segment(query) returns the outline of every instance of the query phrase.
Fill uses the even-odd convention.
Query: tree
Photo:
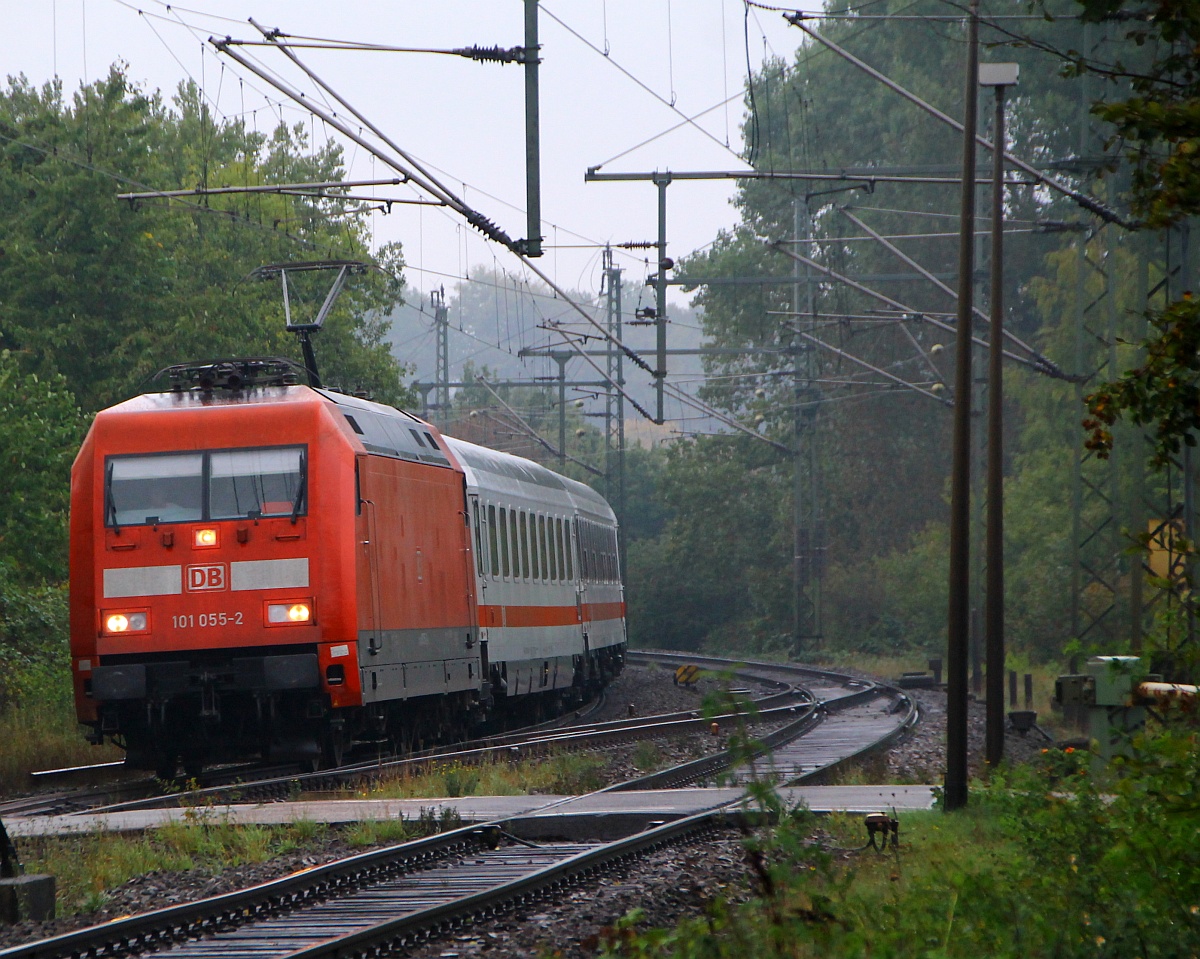
[[[68,105],[57,82],[36,90],[22,78],[13,79],[0,99],[0,302],[6,312],[0,347],[18,350],[32,371],[64,374],[84,409],[92,411],[135,392],[149,374],[171,363],[212,356],[267,354],[298,356],[297,346],[284,331],[279,287],[247,281],[252,270],[267,263],[328,258],[369,259],[360,229],[344,216],[354,208],[343,201],[271,196],[207,198],[196,202],[132,205],[115,200],[115,193],[140,190],[342,179],[341,153],[333,147],[310,151],[302,128],[277,127],[269,137],[246,129],[241,121],[215,122],[195,85],[183,84],[169,110],[158,95],[136,89],[115,66],[106,78],[79,90]],[[352,283],[326,323],[321,342],[328,381],[363,389],[386,401],[410,400],[385,345],[378,315],[399,295],[402,280],[374,276]]]
[[[78,409],[63,377],[55,376],[48,381],[32,373],[23,373],[13,353],[0,350],[0,470],[6,479],[0,486],[0,565],[7,568],[7,580],[28,585],[65,579],[67,570],[66,521],[69,507],[68,484],[71,464],[88,422]]]
[[[1135,168],[1131,197],[1143,229],[1166,229],[1200,212],[1200,38],[1200,5],[1193,0],[1163,0],[1150,4],[1120,0],[1079,0],[1088,21],[1120,20],[1130,44],[1151,49],[1152,57],[1148,67],[1131,73],[1121,61],[1107,67],[1084,63],[1078,67],[1129,80],[1132,95],[1098,101],[1092,112],[1113,126],[1114,137],[1123,141]],[[1138,426],[1153,425],[1155,465],[1165,466],[1182,445],[1195,446],[1195,432],[1200,426],[1200,302],[1188,290],[1164,308],[1146,313],[1154,332],[1142,344],[1145,360],[1088,396],[1089,417],[1083,423],[1089,433],[1087,445],[1106,457],[1113,447],[1112,426],[1125,415]]]

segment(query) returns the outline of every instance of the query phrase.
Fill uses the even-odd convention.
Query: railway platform
[[[606,792],[575,796],[530,795],[516,796],[481,796],[410,799],[323,799],[281,802],[229,804],[105,812],[95,811],[48,816],[10,817],[4,821],[11,836],[27,837],[103,831],[122,832],[152,829],[174,821],[222,821],[240,824],[285,824],[302,820],[334,824],[373,820],[438,818],[455,812],[464,824],[531,817],[574,821],[602,831],[606,819],[623,831],[629,822],[659,823],[721,807],[738,807],[746,795],[740,788],[686,788],[682,789]],[[779,790],[786,804],[805,804],[814,813],[930,810],[934,805],[934,786],[873,785],[869,786],[798,786]]]

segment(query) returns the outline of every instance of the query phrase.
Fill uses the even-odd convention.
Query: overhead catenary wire
[[[855,224],[870,234],[890,251],[932,283],[941,291],[956,301],[958,294],[950,287],[884,237],[875,231],[861,219],[853,214],[846,205],[837,209]],[[1045,371],[1060,378],[1064,375],[1060,367],[1007,329],[1004,332],[1005,340],[1022,348],[1040,365],[1044,367]],[[972,306],[972,313],[986,321],[990,320],[989,315],[979,308]]]
[[[866,295],[892,306],[901,313],[917,318],[947,332],[954,332],[954,326],[937,319],[935,314],[930,314],[908,306],[895,299],[868,287],[803,255],[787,249],[778,242],[767,242],[767,246],[814,268],[833,279]],[[1006,350],[1003,355],[1016,362],[1037,370],[1055,378],[1073,380],[1069,375],[1045,369],[1032,359],[1014,354]],[[986,349],[988,343],[974,336],[972,342]]]
[[[385,144],[412,165],[412,170],[395,157],[389,156],[359,135],[340,118],[322,109],[284,80],[272,77],[233,50],[229,41],[210,38],[210,42],[220,51],[243,65],[295,101],[302,104],[331,126],[376,155],[381,160],[431,194],[437,197],[485,235],[507,247],[524,265],[562,298],[605,339],[611,341],[634,363],[648,372],[654,371],[638,354],[614,336],[572,298],[549,276],[520,251],[515,242],[436,179],[427,178],[423,166],[410,160],[410,156],[305,65],[294,52],[281,46],[280,50],[315,83],[326,91]],[[641,413],[652,419],[632,396],[619,385],[613,385]],[[265,30],[252,20],[252,24],[269,39],[275,31]],[[608,377],[589,357],[583,358],[603,376]],[[570,344],[570,339],[564,335],[564,342]],[[712,415],[720,415],[713,409]]]
[[[806,26],[804,21],[813,18],[806,14],[797,12],[793,14],[785,14],[785,20],[803,32],[927,113],[961,133],[964,129],[962,123],[946,114],[871,66],[819,32]],[[1071,199],[1080,206],[1104,220],[1128,228],[1133,226],[1118,214],[1094,198],[1040,171],[1033,165],[1010,153],[1000,143],[999,147],[1005,161],[1034,177],[1041,183]],[[975,134],[975,142],[989,150],[996,150],[997,146],[981,135]]]
[[[543,437],[514,410],[484,378],[480,376],[475,379],[514,419],[524,432],[554,455],[562,457],[578,465],[594,475],[605,476],[604,472],[569,454],[564,450],[559,450]]]
[[[741,159],[740,155],[720,139],[689,118],[673,103],[659,94],[628,70],[622,66],[547,8],[546,4],[540,3],[539,9],[569,33],[596,53],[601,56],[615,68],[658,101],[681,116],[688,124],[723,149]]]

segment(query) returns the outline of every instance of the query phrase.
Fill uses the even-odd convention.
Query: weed
[[[291,824],[292,832],[298,842],[309,843],[318,838],[323,837],[328,828],[326,824],[307,819],[296,819]]]
[[[480,774],[478,768],[464,767],[456,763],[443,773],[445,795],[454,798],[475,794],[480,780]]]
[[[658,768],[662,761],[662,750],[657,744],[649,740],[640,740],[634,749],[632,760],[634,767],[640,771],[648,772]]]
[[[133,878],[155,872],[168,873],[198,870],[215,875],[243,864],[263,862],[287,852],[310,848],[325,838],[327,827],[309,822],[283,826],[240,826],[205,809],[196,809],[194,815],[142,833],[125,834],[102,831],[73,835],[17,839],[18,852],[29,873],[48,873],[55,876],[58,895],[57,912],[63,917],[79,912],[94,912],[104,906],[109,892]],[[392,841],[395,832],[381,829],[382,841]]]
[[[107,903],[111,897],[103,891],[96,890],[92,890],[85,895],[79,902],[79,912],[86,914],[92,914],[100,911]]]
[[[11,794],[27,787],[29,773],[36,770],[117,761],[123,758],[123,752],[113,746],[95,747],[85,741],[74,715],[74,707],[68,703],[52,702],[28,704],[21,707],[9,707],[0,712],[0,741],[6,745],[0,752],[0,795]]]
[[[434,798],[482,795],[575,794],[599,789],[602,779],[600,773],[608,761],[603,756],[589,753],[557,753],[549,756],[512,762],[496,761],[467,767],[457,763],[449,765],[435,765],[420,772],[405,771],[396,776],[381,780],[371,786],[370,795],[375,798]]]
[[[1200,850],[1194,840],[1199,821],[1195,783],[1200,780],[1200,734],[1181,721],[1176,727],[1136,738],[1129,754],[1101,779],[1093,776],[1087,754],[1047,751],[1040,766],[998,770],[987,785],[973,785],[973,804],[952,814],[937,811],[905,815],[902,846],[881,852],[863,847],[863,824],[854,816],[828,816],[815,836],[812,819],[801,811],[782,809],[777,794],[756,783],[757,801],[780,814],[777,828],[745,840],[755,899],[741,906],[715,902],[703,916],[670,929],[647,929],[636,911],[604,933],[603,956],[645,959],[739,959],[744,956],[833,957],[870,955],[935,959],[976,956],[1161,957],[1192,954],[1200,936]]]
[[[418,834],[418,830],[409,824],[402,818],[384,820],[362,820],[353,823],[343,831],[343,839],[352,847],[361,848],[390,843],[400,843],[408,841]]]

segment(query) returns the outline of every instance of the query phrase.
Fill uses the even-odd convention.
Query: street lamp
[[[1004,674],[1005,662],[1003,508],[1003,393],[1002,370],[1003,340],[1003,160],[1005,143],[1004,122],[1004,99],[1006,87],[1016,84],[1019,74],[1018,63],[980,63],[978,83],[995,89],[995,113],[993,137],[993,183],[991,221],[990,317],[987,427],[988,431],[987,456],[986,589],[985,612],[986,708],[985,756],[990,770],[1003,760],[1004,729]]]

